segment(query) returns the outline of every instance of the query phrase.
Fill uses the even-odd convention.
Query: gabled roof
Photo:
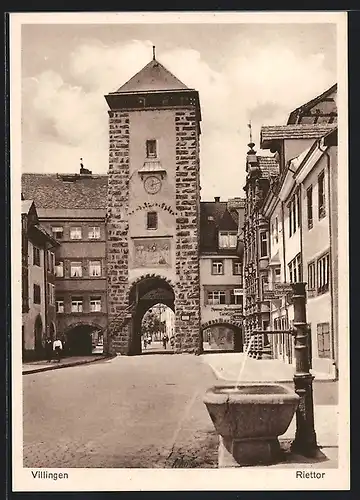
[[[266,126],[261,127],[260,138],[260,144],[261,148],[268,149],[272,141],[291,139],[318,139],[332,130],[336,127],[336,124],[298,124],[294,125],[288,125]]]
[[[159,91],[182,90],[191,90],[184,84],[160,63],[155,59],[153,59],[143,68],[115,92],[109,94],[116,94],[133,93],[149,91]]]
[[[33,200],[29,200],[25,199],[21,201],[21,214],[28,214],[31,208],[34,203]]]
[[[226,202],[201,202],[200,207],[200,252],[219,253],[218,244],[218,234],[219,230],[237,231],[238,227],[238,215],[236,210],[229,210]],[[229,253],[228,249],[226,253]]]
[[[75,176],[64,176],[57,174],[32,174],[24,173],[22,176],[22,192],[25,198],[33,200],[36,206],[40,209],[105,209],[107,205],[107,175],[100,175],[88,176],[83,178],[79,175]],[[73,179],[67,182],[66,179]]]
[[[295,124],[297,120],[298,116],[306,112],[315,106],[320,102],[325,99],[332,94],[337,91],[337,84],[335,84],[318,96],[297,108],[290,113],[287,124]]]

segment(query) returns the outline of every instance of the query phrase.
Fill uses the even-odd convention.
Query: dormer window
[[[147,158],[157,158],[157,141],[153,139],[146,141],[146,154]]]
[[[237,246],[237,232],[235,231],[220,231],[219,234],[219,248],[222,249],[235,249]]]

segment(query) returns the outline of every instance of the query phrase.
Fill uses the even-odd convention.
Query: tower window
[[[147,229],[155,230],[158,226],[158,216],[157,212],[148,212],[147,215]]]
[[[157,156],[157,141],[153,139],[151,140],[147,140],[146,143],[146,154],[147,158],[156,158]]]

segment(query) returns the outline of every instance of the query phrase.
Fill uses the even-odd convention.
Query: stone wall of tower
[[[199,169],[199,135],[195,109],[184,109],[176,111],[175,116],[176,140],[176,273],[177,279],[175,293],[175,352],[199,353],[201,349],[200,333],[200,282],[199,259],[199,234],[200,192]]]
[[[108,330],[108,351],[127,354],[129,338],[129,325],[127,321],[126,309],[128,305],[128,256],[129,252],[128,245],[128,229],[129,171],[129,113],[118,111],[109,111],[109,169],[108,173],[107,246],[107,260]]]

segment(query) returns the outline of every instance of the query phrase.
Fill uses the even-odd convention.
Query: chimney
[[[215,202],[218,203],[220,202],[220,197],[218,196],[216,197],[214,197]]]

